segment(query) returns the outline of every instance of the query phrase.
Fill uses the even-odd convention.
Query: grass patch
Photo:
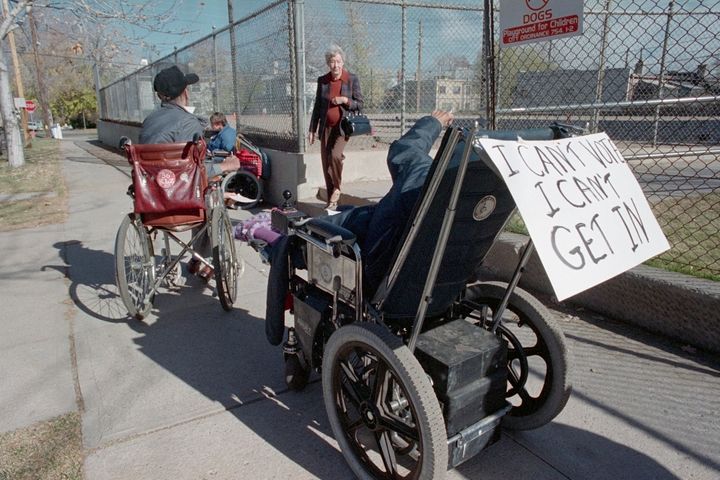
[[[0,480],[32,480],[55,479],[82,480],[82,445],[80,415],[75,412],[22,429],[0,435]]]
[[[707,194],[682,197],[667,197],[652,203],[652,208],[660,226],[671,245],[671,249],[645,262],[646,265],[720,282],[720,194]],[[507,224],[506,231],[528,235],[526,226],[519,214],[515,213]]]
[[[12,169],[4,158],[0,164],[0,195],[12,195],[17,198],[0,201],[0,232],[61,222],[65,220],[67,212],[67,191],[62,172],[62,165],[58,140],[37,138],[33,142],[33,147],[25,150],[25,165]]]
[[[671,249],[648,262],[649,265],[716,281],[720,281],[720,194],[706,194],[683,197],[668,197],[653,203],[652,207],[662,229],[671,245]]]

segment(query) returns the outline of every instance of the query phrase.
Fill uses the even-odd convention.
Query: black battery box
[[[461,319],[449,322],[419,335],[416,345],[416,356],[426,372],[432,379],[435,392],[441,404],[445,418],[447,433],[451,436],[463,429],[498,411],[506,405],[505,394],[507,387],[507,346],[505,341],[488,331]]]

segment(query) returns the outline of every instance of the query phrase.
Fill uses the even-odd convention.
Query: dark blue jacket
[[[331,78],[330,72],[318,78],[316,95],[309,130],[310,132],[322,134],[325,127],[325,123],[328,109],[330,105],[329,91]],[[358,77],[344,69],[341,75],[342,82],[340,95],[349,98],[349,104],[342,106],[342,112],[344,116],[346,111],[361,111],[363,104],[363,98]]]
[[[393,183],[389,191],[376,206],[370,220],[365,240],[361,245],[364,263],[364,290],[369,296],[374,293],[388,269],[393,258],[399,242],[403,235],[425,181],[433,159],[429,154],[430,149],[442,130],[442,126],[438,120],[431,116],[426,116],[417,121],[413,127],[390,147],[387,162]]]
[[[230,152],[235,150],[236,134],[236,130],[228,125],[226,125],[218,133],[211,137],[211,138],[207,145],[208,151],[222,150]]]
[[[394,184],[377,205],[356,207],[325,218],[329,222],[337,224],[355,233],[361,248],[364,265],[364,291],[368,296],[374,293],[387,272],[408,223],[433,161],[429,151],[442,130],[440,122],[432,116],[426,116],[417,121],[413,127],[389,148],[387,163]],[[270,344],[277,345],[282,342],[284,333],[284,302],[288,289],[288,253],[291,249],[288,237],[283,236],[271,249],[271,263],[266,302],[266,335]]]

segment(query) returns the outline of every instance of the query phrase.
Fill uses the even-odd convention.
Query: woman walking
[[[321,160],[328,198],[327,209],[335,210],[341,195],[341,186],[344,155],[344,149],[349,138],[343,135],[340,128],[340,124],[343,117],[348,111],[359,111],[363,104],[363,99],[358,78],[344,68],[344,53],[339,46],[333,45],[325,54],[326,63],[330,72],[318,78],[316,95],[309,130],[308,138],[311,146],[319,134],[321,149]]]

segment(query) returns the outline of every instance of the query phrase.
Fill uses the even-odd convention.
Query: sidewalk
[[[156,296],[154,313],[144,323],[126,319],[114,285],[113,246],[117,226],[131,205],[125,193],[129,180],[121,160],[110,166],[96,156],[88,143],[67,139],[62,142],[69,193],[69,217],[66,224],[0,234],[3,317],[0,323],[0,431],[10,431],[81,407],[86,480],[127,479],[344,479],[352,478],[327,424],[318,375],[302,393],[290,392],[285,388],[281,350],[265,342],[263,321],[267,270],[253,250],[238,243],[238,254],[246,263],[234,312],[225,313],[211,291],[191,282],[178,293],[164,291]],[[564,412],[548,426],[531,432],[504,432],[501,441],[448,475],[449,479],[660,479],[687,478],[711,480],[720,477],[720,360],[714,356],[683,350],[682,345],[588,311],[556,306],[543,296],[559,317],[573,356],[575,390]],[[366,198],[383,193],[364,185]],[[235,220],[249,217],[250,212],[232,211]],[[105,159],[115,154],[95,152]]]

